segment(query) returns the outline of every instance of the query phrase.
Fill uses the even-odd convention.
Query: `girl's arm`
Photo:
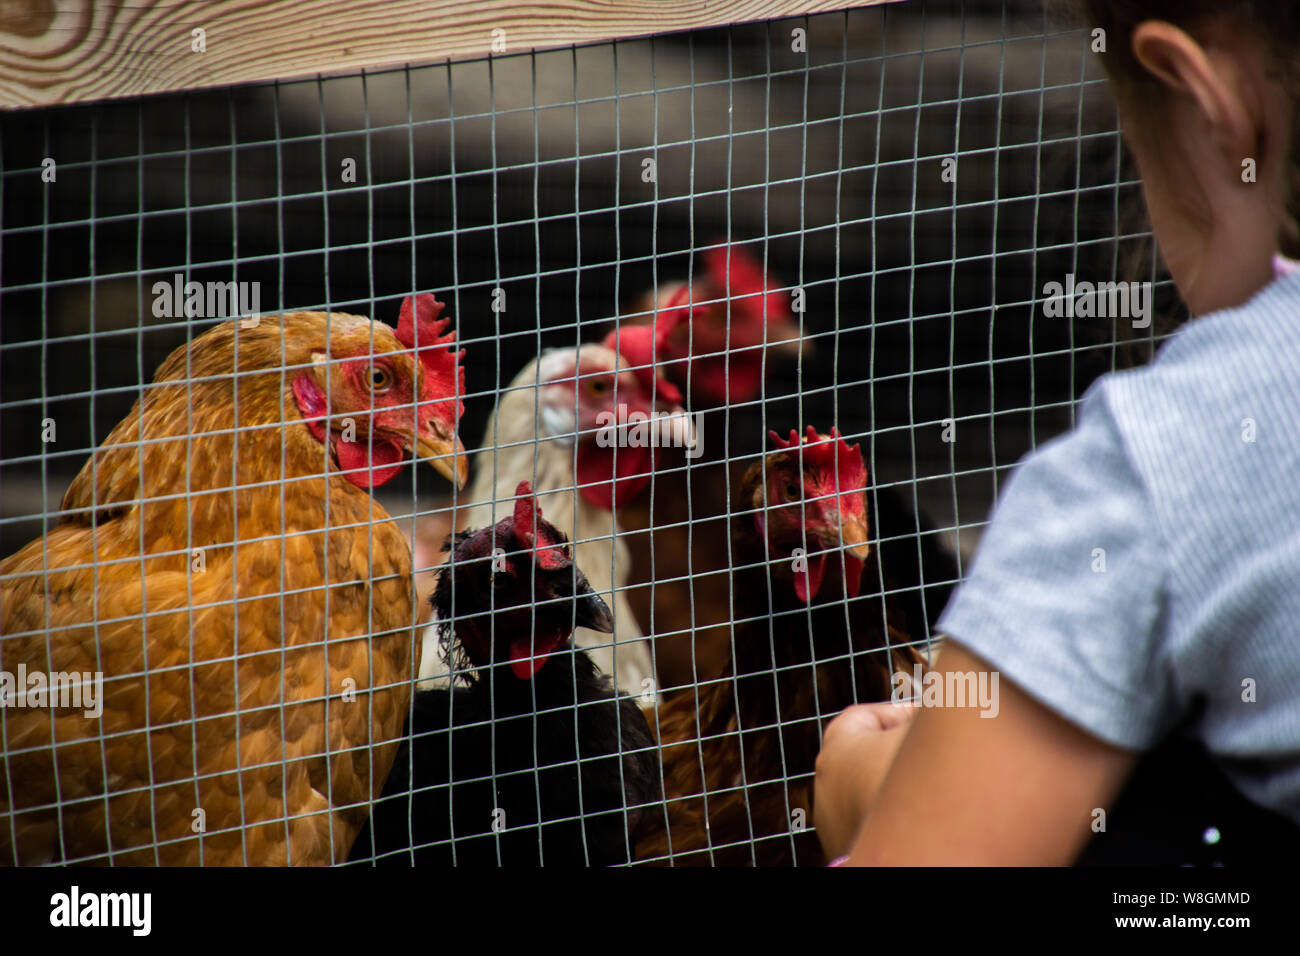
[[[841,734],[830,760],[818,761],[818,799],[833,816],[837,807],[870,805],[851,848],[850,865],[1032,865],[1073,863],[1092,835],[1097,810],[1109,807],[1132,768],[1137,755],[1094,738],[1041,705],[1009,680],[999,680],[996,717],[981,717],[978,707],[921,708],[908,729],[874,730],[855,720],[856,743]],[[862,785],[857,773],[863,759],[870,765],[872,753],[890,752],[901,737],[901,746],[874,801],[860,793],[846,797],[844,789]],[[935,663],[938,673],[988,671],[988,664],[950,638]],[[845,832],[846,820],[832,821],[827,830]]]

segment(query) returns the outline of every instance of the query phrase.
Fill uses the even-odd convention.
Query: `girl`
[[[1086,392],[1075,429],[1026,457],[1005,489],[969,576],[937,624],[947,639],[935,665],[940,674],[998,674],[996,710],[956,706],[865,705],[846,711],[828,727],[816,773],[815,822],[829,856],[847,851],[850,864],[1031,864],[1075,861],[1138,758],[1176,727],[1189,727],[1245,796],[1300,823],[1300,279],[1277,254],[1281,237],[1296,235],[1287,207],[1295,171],[1300,0],[1088,0],[1088,14],[1106,34],[1104,61],[1116,92],[1126,137],[1140,169],[1151,222],[1167,266],[1194,319],[1169,338],[1148,367],[1103,376]]]

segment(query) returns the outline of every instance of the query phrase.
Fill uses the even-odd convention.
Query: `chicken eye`
[[[372,365],[369,370],[368,375],[369,383],[372,390],[378,392],[385,391],[392,385],[392,377],[388,370],[381,366],[377,365]]]
[[[610,384],[608,380],[603,378],[592,378],[587,381],[587,390],[590,395],[597,397],[602,397],[610,391]]]
[[[784,494],[787,500],[795,500],[799,498],[800,494],[800,488],[791,481],[784,486]]]

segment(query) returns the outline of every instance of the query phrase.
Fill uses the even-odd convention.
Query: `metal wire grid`
[[[1114,115],[1078,30],[1001,10],[992,18],[924,3],[686,35],[153,101],[6,117],[3,178],[4,300],[0,552],[7,555],[59,522],[55,495],[149,383],[161,356],[214,322],[150,320],[146,290],[155,278],[251,277],[280,292],[261,311],[343,308],[393,323],[401,295],[432,289],[446,300],[469,366],[463,436],[470,448],[513,372],[545,347],[590,341],[612,315],[626,317],[627,291],[696,275],[692,255],[724,239],[752,245],[785,286],[808,295],[803,331],[818,352],[792,369],[769,368],[762,397],[727,408],[723,439],[727,460],[757,456],[768,428],[836,425],[866,453],[875,510],[885,489],[901,492],[914,512],[931,516],[962,569],[997,492],[999,477],[1023,451],[1071,422],[1074,400],[1093,376],[1118,362],[1111,328],[1085,330],[1041,319],[1042,282],[1069,272],[1112,278],[1129,257],[1162,289],[1148,233],[1123,222],[1138,183],[1124,168]],[[377,496],[411,540],[464,499],[409,470]],[[72,448],[33,442],[32,411],[85,441]],[[547,152],[550,110],[572,114],[571,150]],[[355,185],[334,181],[328,172],[347,148],[366,164]],[[632,172],[644,157],[679,173],[642,187]],[[54,155],[70,195],[40,185],[41,158]],[[150,112],[181,113],[179,128],[151,143]],[[500,288],[531,304],[494,313],[481,306]],[[807,58],[786,55],[793,26],[808,31]],[[604,60],[607,89],[591,91],[588,66]],[[958,183],[941,186],[940,165],[956,159]],[[696,693],[718,682],[691,664]],[[626,113],[642,114],[649,103],[650,125],[629,128]],[[921,547],[922,524],[894,540]],[[663,121],[684,99],[686,126]],[[570,257],[551,237],[571,226]],[[79,159],[70,143],[82,128],[90,133]],[[748,164],[753,141],[763,144],[761,169]],[[961,439],[939,443],[934,437],[950,423]],[[554,96],[554,79],[568,74],[567,96]],[[57,360],[84,346],[85,362]],[[923,578],[911,589],[955,583]],[[405,175],[391,166],[404,153]]]

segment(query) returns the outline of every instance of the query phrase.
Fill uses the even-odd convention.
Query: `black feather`
[[[594,601],[608,614],[573,563],[540,568],[529,551],[499,552],[505,567],[494,570],[493,546],[512,541],[507,519],[495,527],[455,537],[455,561],[442,572],[431,601],[438,617],[443,652],[463,673],[464,686],[416,693],[403,741],[381,796],[353,846],[350,860],[395,865],[610,865],[628,862],[645,805],[661,799],[658,752],[645,717],[631,698],[617,696],[612,682],[569,638],[582,601]],[[531,678],[519,678],[509,665],[510,638],[530,628],[533,634],[564,637]],[[466,653],[469,640],[480,659]],[[556,540],[564,537],[548,525]]]
[[[600,674],[586,653],[569,648],[554,654],[531,681],[519,680],[505,666],[497,666],[467,689],[422,691],[416,695],[413,718],[381,797],[353,847],[351,859],[398,865],[519,865],[604,866],[627,862],[643,805],[659,799],[657,750],[645,718],[631,697],[616,698],[610,679]],[[496,821],[505,824],[502,832],[493,832]]]

